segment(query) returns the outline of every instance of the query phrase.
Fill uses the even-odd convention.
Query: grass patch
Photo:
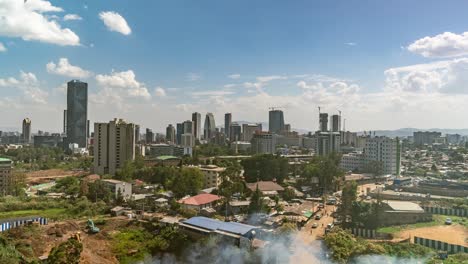
[[[433,215],[433,221],[429,222],[424,222],[412,224],[395,226],[383,227],[378,229],[377,232],[384,233],[389,233],[391,234],[400,232],[406,230],[428,227],[436,226],[445,225],[445,219],[447,218],[451,218],[453,223],[451,224],[454,225],[459,224],[463,226],[468,227],[468,220],[467,220],[462,217],[455,216],[437,215]]]
[[[67,209],[63,208],[50,208],[52,209],[34,210],[24,210],[5,212],[0,212],[0,219],[14,218],[18,217],[37,216],[39,216],[54,219],[60,219],[66,217],[67,217]]]

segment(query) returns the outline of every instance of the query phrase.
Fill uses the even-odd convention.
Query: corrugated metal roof
[[[395,211],[413,211],[424,212],[424,210],[417,204],[412,202],[402,201],[387,201],[387,204]]]
[[[193,217],[187,220],[183,221],[183,223],[197,227],[213,231],[218,230],[240,235],[244,235],[257,227],[249,225],[233,222],[223,222],[218,220],[205,217],[197,216],[198,217]]]

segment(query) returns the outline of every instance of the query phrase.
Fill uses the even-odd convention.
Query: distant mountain
[[[428,129],[408,128],[400,128],[402,129],[390,130],[375,130],[375,135],[378,136],[398,137],[402,137],[413,136],[413,132],[422,131],[431,131],[440,132],[443,134],[441,135],[449,134],[453,134],[468,135],[468,129],[446,129],[434,128]],[[356,132],[360,135],[364,134],[364,130],[360,132]],[[372,134],[374,134],[374,130],[372,130]],[[369,130],[365,132],[369,133]]]

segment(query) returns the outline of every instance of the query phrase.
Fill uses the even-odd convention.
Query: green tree
[[[282,183],[289,173],[289,164],[287,158],[266,154],[264,155],[258,155],[242,160],[241,164],[244,170],[244,177],[247,182],[255,182],[259,180],[266,181],[270,181],[275,180],[279,183]]]
[[[67,195],[73,195],[71,196],[78,195],[80,192],[80,182],[78,178],[77,177],[69,176],[70,177],[65,177],[57,180],[54,189],[57,192],[62,192],[66,194]]]
[[[282,194],[284,200],[289,201],[295,198],[295,191],[291,188],[285,188]]]
[[[47,262],[53,264],[80,264],[80,258],[83,247],[82,243],[74,238],[69,238],[68,240],[53,248],[50,253],[48,257]]]
[[[195,195],[201,190],[204,185],[204,176],[202,172],[197,168],[185,167],[181,168],[179,174],[174,178],[170,184],[170,190],[174,193],[175,197],[180,198],[186,195]]]
[[[111,192],[108,186],[101,180],[97,180],[89,184],[87,198],[91,201],[97,202],[99,200],[106,201],[104,202],[109,202],[113,197]]]
[[[250,203],[248,209],[248,211],[250,214],[255,213],[260,213],[265,212],[267,211],[267,207],[263,199],[262,194],[258,188],[258,185],[256,189],[254,192],[252,192]]]
[[[344,224],[345,225],[350,224],[346,221],[352,214],[353,208],[353,204],[356,200],[357,196],[357,184],[354,180],[350,182],[346,182],[346,183],[342,191],[342,201],[338,208],[337,212],[339,216],[342,220]]]

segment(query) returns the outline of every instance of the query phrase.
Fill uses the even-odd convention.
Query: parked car
[[[314,223],[313,223],[311,227],[313,228],[317,228],[318,227],[318,223],[316,222]]]
[[[324,208],[324,204],[323,203],[319,203],[318,207],[320,208]]]
[[[446,218],[445,223],[447,225],[451,225],[452,223],[452,219],[450,218]]]
[[[315,220],[320,220],[322,216],[319,214],[318,213],[315,217]]]
[[[327,225],[327,229],[331,229],[335,226],[334,225],[333,223],[330,223]]]

